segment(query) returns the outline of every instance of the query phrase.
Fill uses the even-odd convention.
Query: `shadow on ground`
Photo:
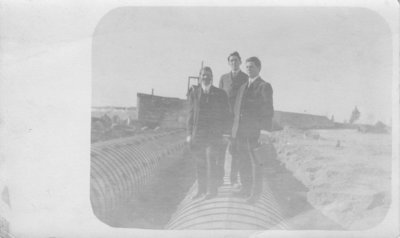
[[[274,195],[286,220],[284,221],[290,226],[290,230],[344,230],[341,226],[322,214],[322,213],[310,205],[307,200],[307,188],[290,173],[278,160],[272,159],[265,168],[265,176]]]

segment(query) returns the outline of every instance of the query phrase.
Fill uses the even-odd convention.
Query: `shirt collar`
[[[249,78],[249,85],[254,82],[258,77],[259,79],[259,75],[253,78]]]
[[[209,93],[210,92],[211,84],[207,86],[204,86],[202,83],[201,86],[203,90],[204,93],[208,92]]]
[[[238,69],[237,71],[233,71],[232,69],[231,73],[234,75],[236,75],[242,70]]]

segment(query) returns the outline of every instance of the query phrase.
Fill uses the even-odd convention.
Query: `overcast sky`
[[[270,82],[274,90],[274,105],[276,110],[307,113],[329,116],[334,115],[336,120],[341,122],[349,119],[352,109],[357,105],[361,113],[360,122],[375,123],[378,119],[389,124],[391,112],[392,55],[391,34],[387,25],[376,13],[362,8],[248,7],[212,7],[127,7],[114,10],[102,18],[94,32],[93,41],[93,57],[92,102],[93,106],[136,106],[136,96],[137,92],[150,93],[153,87],[156,95],[185,98],[188,75],[197,75],[202,60],[214,70],[214,85],[218,85],[220,76],[229,71],[226,58],[232,51],[239,51],[243,59],[253,56],[259,57],[262,62],[261,77],[266,81]]]

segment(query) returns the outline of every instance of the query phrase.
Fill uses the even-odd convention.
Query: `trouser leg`
[[[257,159],[255,156],[253,149],[257,146],[257,139],[251,138],[253,139],[248,139],[248,144],[247,142],[249,155],[251,161],[252,173],[252,181],[251,194],[254,196],[258,196],[262,193],[263,181],[263,174],[262,165]]]
[[[231,184],[234,184],[238,182],[239,166],[240,168],[239,161],[240,163],[239,158],[237,152],[231,150],[231,163],[230,180]]]
[[[225,143],[221,142],[217,147],[218,147],[216,153],[217,153],[216,162],[216,175],[217,183],[218,185],[222,185],[224,181],[224,177],[225,173],[224,169],[226,153],[227,146]]]
[[[251,159],[249,155],[248,148],[246,141],[247,140],[239,139],[236,143],[236,151],[238,158],[239,166],[239,170],[242,186],[242,192],[245,193],[250,193],[252,185],[252,166]]]
[[[194,151],[193,152],[196,162],[196,172],[198,184],[198,193],[203,193],[207,192],[207,171],[206,166],[207,168],[206,162],[207,164],[206,153],[206,148],[202,147],[203,148],[198,148]]]
[[[217,161],[220,154],[218,153],[220,148],[218,147],[212,146],[208,146],[206,151],[207,159],[207,182],[208,192],[212,194],[216,194],[220,177],[218,169],[219,169],[218,166]]]

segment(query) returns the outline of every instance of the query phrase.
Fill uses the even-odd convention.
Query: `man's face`
[[[241,63],[240,59],[236,56],[230,56],[228,60],[228,62],[232,70],[232,71],[236,71],[240,69],[239,68],[241,64]]]
[[[259,75],[260,69],[260,68],[255,65],[254,62],[246,62],[246,69],[247,73],[251,79],[252,78],[253,78]]]
[[[201,83],[205,86],[206,86],[210,85],[213,78],[212,74],[211,72],[206,70],[202,70],[200,76]]]

